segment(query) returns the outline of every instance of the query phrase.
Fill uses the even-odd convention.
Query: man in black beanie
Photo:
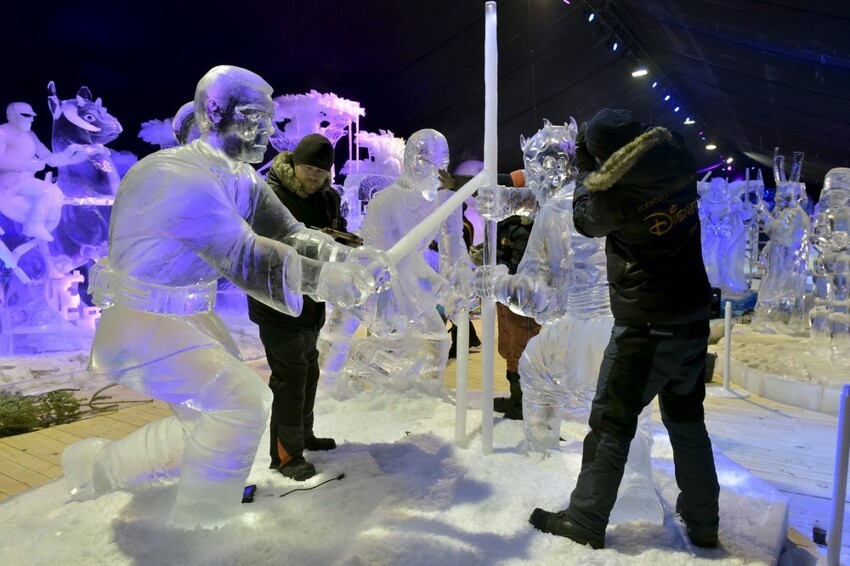
[[[277,469],[283,476],[303,482],[316,474],[316,468],[303,457],[303,450],[331,450],[337,446],[333,438],[317,438],[313,432],[314,416],[313,411],[319,376],[318,351],[316,347],[319,331],[325,322],[325,304],[304,296],[302,313],[296,318],[282,313],[248,297],[249,318],[259,326],[259,333],[271,371],[269,386],[274,394],[270,422],[270,468]],[[302,139],[292,152],[282,151],[274,159],[266,181],[297,220],[314,229],[330,228],[344,232],[347,223],[340,213],[340,196],[330,185],[330,175],[334,162],[334,149],[330,141],[320,134],[309,134]]]
[[[584,441],[581,470],[567,508],[557,513],[536,508],[529,519],[534,528],[602,549],[610,513],[614,505],[640,412],[658,395],[661,415],[673,448],[677,484],[680,490],[676,506],[693,545],[712,548],[718,545],[719,489],[711,444],[704,424],[705,370],[711,293],[702,258],[694,160],[679,134],[659,127],[645,128],[626,110],[603,109],[581,128],[576,143],[578,175],[574,196],[573,217],[577,231],[589,237],[605,237],[611,308],[615,323],[598,376],[597,388],[589,419],[590,430]]]

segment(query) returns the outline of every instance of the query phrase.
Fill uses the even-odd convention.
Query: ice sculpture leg
[[[167,483],[179,474],[180,482],[170,521],[173,525],[191,528],[197,525],[212,526],[220,524],[236,514],[241,501],[241,494],[268,419],[271,395],[267,387],[250,368],[221,348],[207,347],[184,352],[124,373],[119,382],[143,393],[171,403],[178,415],[152,423],[119,441],[97,445],[89,440],[87,450],[73,445],[63,455],[63,464],[74,470],[84,469],[92,452],[96,452],[93,464],[93,496],[114,489],[141,490],[157,484]]]
[[[652,478],[652,464],[651,459],[652,437],[651,406],[647,406],[640,415],[636,434],[631,443],[627,462],[622,480],[619,488],[617,500],[611,512],[608,524],[616,524],[642,520],[661,525],[664,519],[664,512]]]
[[[344,377],[342,372],[349,354],[355,334],[360,324],[359,320],[351,313],[345,309],[332,307],[328,315],[326,323],[319,335],[318,347],[324,386],[339,393],[344,397],[350,397],[350,385]]]

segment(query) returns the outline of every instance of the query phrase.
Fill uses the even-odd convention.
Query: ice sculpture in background
[[[760,283],[753,321],[765,330],[774,331],[778,329],[777,324],[789,329],[800,328],[805,324],[804,299],[806,285],[810,219],[804,208],[807,200],[804,185],[800,181],[801,169],[804,156],[803,152],[795,152],[790,177],[786,179],[784,167],[784,156],[778,154],[778,147],[774,159],[774,174],[776,182],[776,203],[773,212],[764,218],[765,231],[769,239],[763,251],[764,276]]]
[[[363,160],[357,159],[349,159],[340,171],[345,177],[342,196],[343,204],[342,209],[347,221],[348,229],[353,232],[361,228],[364,209],[375,193],[393,183],[402,174],[405,143],[404,138],[398,138],[390,131],[380,130],[377,134],[365,131],[358,131],[355,137],[358,148],[366,148],[367,158]]]
[[[752,215],[748,205],[735,190],[735,186],[720,178],[715,178],[710,181],[697,183],[700,196],[699,211],[701,227],[703,257],[711,286],[720,288],[724,298],[742,297],[749,288],[746,272],[748,233],[746,222],[750,220]]]
[[[268,306],[290,313],[300,312],[302,293],[347,307],[360,303],[377,287],[374,277],[356,262],[370,254],[355,254],[326,235],[298,224],[250,164],[262,160],[273,125],[272,89],[260,76],[239,67],[217,66],[199,81],[193,104],[201,138],[186,145],[159,151],[141,160],[122,181],[113,212],[108,255],[92,268],[90,289],[103,312],[92,347],[89,368],[145,395],[168,402],[176,415],[150,424],[119,441],[92,438],[68,446],[61,458],[71,499],[93,498],[114,489],[138,490],[179,480],[176,499],[170,511],[169,523],[183,527],[220,525],[238,512],[244,485],[268,420],[271,394],[264,382],[240,360],[239,350],[214,309],[216,281],[222,275]]]
[[[352,155],[351,136],[359,130],[359,118],[365,115],[365,111],[358,102],[342,98],[333,93],[322,93],[312,90],[306,94],[277,96],[274,100],[275,108],[275,122],[283,123],[283,127],[277,130],[270,139],[271,144],[277,151],[293,151],[298,142],[307,134],[318,133],[329,139],[334,146],[347,132],[349,136],[349,159]]]
[[[150,144],[159,146],[160,150],[181,145],[198,138],[200,134],[194,121],[194,101],[189,101],[180,107],[174,117],[163,120],[153,119],[142,123],[138,137]]]
[[[557,127],[545,120],[543,128],[529,140],[521,139],[527,184],[540,205],[525,252],[514,276],[503,265],[476,268],[474,282],[479,295],[501,302],[522,316],[533,316],[542,326],[540,333],[529,341],[520,361],[519,369],[523,391],[523,409],[527,448],[532,451],[545,452],[558,447],[561,421],[567,408],[585,408],[594,396],[596,379],[613,325],[613,317],[610,311],[604,239],[584,237],[575,230],[572,219],[574,181],[578,172],[574,164],[577,129],[575,121]],[[640,416],[637,432],[631,444],[626,470],[611,518],[612,523],[647,520],[661,525],[664,513],[653,484],[651,470],[651,411],[648,406]],[[478,190],[478,210],[487,220],[498,220],[513,214],[528,214],[532,209],[520,190],[499,186]]]
[[[445,222],[420,241],[416,249],[396,264],[397,276],[390,288],[374,295],[361,310],[360,318],[365,320],[369,336],[361,339],[353,336],[360,323],[353,314],[342,309],[333,309],[322,333],[319,344],[324,374],[334,383],[336,395],[347,396],[366,388],[390,387],[399,390],[418,389],[434,394],[444,394],[443,374],[451,341],[437,308],[441,304],[451,319],[461,308],[470,308],[472,268],[462,236],[461,212],[459,207]],[[389,249],[448,198],[450,191],[440,191],[439,170],[448,167],[449,149],[445,137],[435,130],[425,129],[412,134],[405,145],[403,174],[396,182],[376,194],[367,208],[361,233],[365,244],[378,249]],[[436,237],[439,245],[439,273],[426,263],[424,252]]]
[[[813,306],[809,313],[811,324],[811,349],[814,354],[830,358],[835,363],[843,365],[850,363],[850,268],[850,168],[834,168],[829,171],[825,177],[815,219],[812,228],[812,243],[816,256],[812,262]]]

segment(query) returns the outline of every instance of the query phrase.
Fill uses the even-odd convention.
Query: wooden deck
[[[706,402],[707,424],[715,449],[769,483],[790,498],[789,539],[813,552],[817,552],[810,539],[813,525],[817,523],[825,527],[829,525],[837,418],[753,396],[744,399],[709,396]],[[97,436],[118,440],[146,423],[172,414],[166,403],[152,401],[93,418],[17,436],[0,438],[0,500],[50,481],[62,474],[60,463],[61,453],[66,446],[81,439]],[[469,390],[481,390],[481,353],[471,353],[470,357]],[[497,356],[495,365],[496,393],[507,391],[504,360]],[[269,373],[264,359],[248,363],[265,379]],[[450,360],[446,375],[447,386],[454,388],[454,362]],[[850,545],[850,521],[845,521],[844,546]]]

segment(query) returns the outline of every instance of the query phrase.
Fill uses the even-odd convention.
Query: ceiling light
[[[695,120],[694,122],[690,117],[687,117],[684,122],[685,125],[690,125],[695,124]]]
[[[671,95],[670,94],[666,94],[664,97],[664,101],[669,101],[671,97]]]
[[[733,158],[731,157],[730,157],[726,159],[726,163],[728,164],[733,162]]]
[[[652,88],[656,88],[657,84],[658,86],[658,81],[653,81],[652,86]]]
[[[678,107],[677,105],[674,109],[674,112],[678,112],[680,109],[679,105]]]
[[[710,144],[712,143],[706,145],[706,150],[714,150],[718,147],[714,144]]]
[[[640,77],[648,75],[648,71],[645,67],[641,67],[636,69],[631,72],[632,77]]]
[[[615,52],[619,49],[620,45],[618,41],[615,37],[611,37],[607,42],[606,44],[607,46],[610,50]]]

